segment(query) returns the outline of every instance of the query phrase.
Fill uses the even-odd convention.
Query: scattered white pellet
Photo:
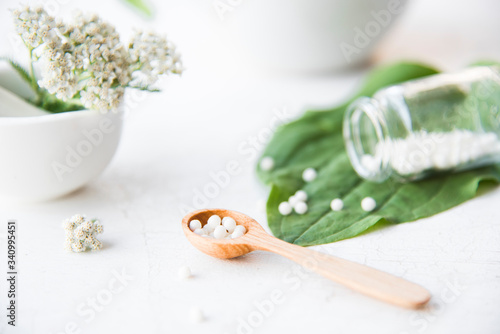
[[[292,211],[292,207],[290,203],[288,202],[283,202],[279,204],[278,209],[280,213],[280,214],[285,216],[290,214]]]
[[[228,233],[232,233],[237,225],[235,220],[233,218],[229,217],[224,217],[222,220],[222,225],[224,226]]]
[[[265,158],[264,156],[260,162],[260,168],[264,171],[269,171],[273,169],[274,167],[274,159],[266,156]]]
[[[217,215],[213,215],[208,219],[207,223],[210,227],[214,229],[219,225],[221,224],[221,218]]]
[[[304,202],[298,202],[294,207],[294,209],[296,213],[301,215],[306,213],[308,209],[308,207],[306,203]]]
[[[365,197],[361,202],[361,206],[364,211],[369,212],[374,210],[376,206],[376,202],[373,198],[369,197]]]
[[[338,198],[331,200],[330,206],[333,211],[340,211],[342,210],[344,205],[342,200]]]
[[[190,278],[192,274],[190,268],[186,266],[184,266],[179,268],[178,275],[179,279],[184,280]]]
[[[193,231],[193,232],[197,234],[202,236],[204,235],[208,235],[208,233],[205,229],[201,228],[199,228]]]
[[[317,173],[315,169],[313,168],[308,168],[303,171],[302,177],[305,182],[310,182],[316,179],[317,175]]]
[[[303,201],[304,202],[308,199],[308,195],[307,194],[304,190],[299,190],[295,193],[294,197],[299,201]]]
[[[215,239],[222,239],[226,237],[227,233],[227,231],[225,227],[221,225],[220,225],[215,228],[214,232],[213,236],[214,234]]]
[[[299,198],[294,195],[293,195],[289,197],[288,202],[292,207],[294,206],[300,201]]]
[[[280,203],[278,207],[278,211],[279,211],[281,215],[285,216],[290,214],[294,211],[299,214],[303,214],[307,212],[307,206],[306,202],[308,198],[307,193],[303,190],[298,190],[295,194],[289,197],[288,201]],[[313,170],[313,173],[316,173],[312,168],[310,169]],[[308,174],[307,172],[303,174]]]
[[[245,234],[246,232],[246,228],[242,225],[237,225],[233,233],[232,232],[231,238],[237,238]]]
[[[189,226],[191,230],[191,231],[195,231],[195,230],[203,228],[202,227],[202,225],[200,221],[198,220],[192,220],[191,222],[190,220]]]
[[[205,318],[201,309],[197,307],[192,307],[190,310],[189,314],[190,320],[193,323],[200,323],[204,321],[205,319]]]

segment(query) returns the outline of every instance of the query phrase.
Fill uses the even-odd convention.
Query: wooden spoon
[[[201,251],[213,257],[226,259],[240,256],[256,250],[270,251],[283,256],[327,278],[364,294],[395,305],[413,309],[419,308],[427,303],[431,297],[429,292],[420,286],[400,278],[366,266],[285,242],[266,233],[262,227],[253,219],[241,213],[223,209],[206,209],[193,212],[185,216],[182,221],[183,231],[190,242]],[[222,217],[232,217],[239,225],[243,225],[248,231],[243,236],[233,239],[218,239],[203,237],[192,232],[189,227],[189,222],[198,218],[204,225],[213,214]]]

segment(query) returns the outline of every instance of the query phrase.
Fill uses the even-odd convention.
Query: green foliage
[[[152,11],[148,4],[143,0],[122,0],[124,1],[148,17],[152,17]]]
[[[275,236],[289,242],[304,246],[328,243],[356,236],[378,223],[399,223],[411,221],[430,216],[448,209],[474,197],[481,182],[485,181],[500,182],[500,166],[492,166],[454,174],[444,174],[416,182],[400,183],[390,180],[380,184],[365,181],[359,178],[352,168],[344,148],[342,133],[342,123],[344,111],[349,102],[359,96],[370,96],[380,88],[437,73],[434,69],[416,64],[402,63],[377,69],[370,74],[365,84],[358,94],[344,104],[331,110],[307,112],[303,117],[279,128],[262,155],[273,157],[276,166],[269,172],[262,171],[258,166],[257,172],[261,180],[272,187],[267,204],[268,223]],[[309,195],[308,203],[309,209],[306,214],[283,216],[277,211],[279,203],[287,200],[297,189],[304,189]],[[369,213],[363,211],[360,206],[360,200],[366,196],[372,196],[377,202],[377,208]],[[308,167],[315,167],[318,171],[318,177],[312,182],[305,184],[301,177],[302,171]],[[334,212],[330,209],[330,201],[335,198],[343,198],[345,210]]]
[[[58,99],[54,96],[43,90],[40,101],[41,102],[34,104],[47,111],[54,113],[59,113],[63,112],[76,111],[85,109],[85,107],[80,103],[79,99],[75,99],[68,101],[63,101]]]
[[[1,60],[8,62],[12,67],[21,77],[24,80],[28,83],[31,83],[32,80],[28,70],[27,70],[19,64],[11,59],[6,57],[0,57],[0,61]]]
[[[76,99],[69,101],[64,101],[57,99],[54,95],[49,94],[46,90],[39,88],[37,85],[38,88],[35,92],[37,95],[34,100],[28,100],[28,102],[47,111],[54,113],[82,110],[85,109],[79,101],[80,100]],[[6,57],[0,57],[0,61],[1,60],[8,62],[21,78],[31,85],[33,81],[29,71],[16,62]]]

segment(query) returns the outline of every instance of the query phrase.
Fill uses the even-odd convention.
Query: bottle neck
[[[378,182],[382,182],[389,178],[392,172],[390,164],[390,147],[391,137],[385,111],[386,107],[377,98],[372,98],[362,97],[353,102],[347,109],[344,119],[343,133],[347,153],[354,169],[360,176],[370,181]]]

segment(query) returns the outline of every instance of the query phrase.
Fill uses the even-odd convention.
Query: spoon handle
[[[416,309],[426,304],[429,300],[431,296],[427,290],[420,286],[403,279],[367,266],[291,244],[278,239],[267,234],[262,233],[262,235],[255,239],[253,244],[256,249],[273,252],[281,255],[331,280],[341,284],[354,290],[383,301],[407,308]]]

